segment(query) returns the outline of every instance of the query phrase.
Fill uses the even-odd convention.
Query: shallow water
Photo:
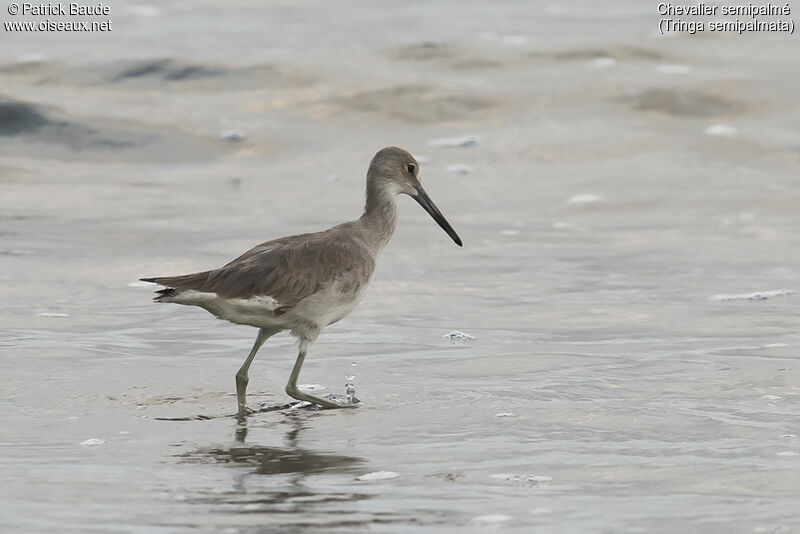
[[[800,376],[798,371],[800,266],[796,44],[782,35],[656,37],[656,8],[619,0],[599,11],[592,2],[494,8],[451,3],[334,7],[326,3],[197,3],[154,8],[116,1],[113,35],[4,35],[0,63],[0,530],[12,532],[548,532],[792,532],[800,530]],[[256,330],[218,322],[200,310],[153,304],[137,277],[213,268],[266,238],[323,228],[360,214],[364,170],[374,151],[387,144],[402,145],[420,156],[425,187],[465,241],[459,250],[413,202],[400,199],[401,222],[362,305],[346,320],[325,330],[304,366],[301,382],[344,397],[350,375],[362,405],[332,412],[289,407],[235,420],[234,374],[249,349]],[[278,407],[297,350],[291,337],[279,334],[263,347],[251,370],[249,404]],[[226,130],[243,133],[238,140],[222,139]],[[166,421],[201,415],[209,420]]]

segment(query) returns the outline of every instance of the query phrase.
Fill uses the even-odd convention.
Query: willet
[[[390,240],[397,222],[396,195],[406,194],[414,198],[458,245],[463,245],[459,237],[423,189],[418,177],[419,164],[408,151],[396,147],[386,147],[374,155],[367,172],[365,209],[359,219],[341,224],[320,232],[295,235],[271,240],[256,246],[220,268],[181,276],[141,278],[166,287],[157,293],[156,301],[202,307],[220,319],[260,328],[253,346],[235,377],[239,415],[247,414],[246,393],[249,368],[259,349],[268,338],[281,331],[288,330],[299,340],[299,353],[285,389],[291,397],[329,408],[344,406],[336,401],[317,397],[297,388],[297,380],[306,355],[323,328],[340,320],[349,314],[361,299],[374,271],[378,254]]]

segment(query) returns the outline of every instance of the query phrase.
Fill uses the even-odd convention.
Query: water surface
[[[782,35],[656,38],[656,8],[621,0],[601,9],[581,0],[550,6],[469,7],[455,2],[406,4],[227,3],[209,2],[152,7],[116,2],[113,35],[5,35],[0,60],[0,525],[9,532],[394,532],[792,532],[800,529],[800,397],[798,368],[800,267],[796,45]],[[243,426],[233,417],[168,422],[157,418],[228,415],[235,409],[234,375],[254,339],[255,329],[222,323],[200,310],[150,303],[150,289],[134,283],[139,276],[176,274],[219,266],[256,243],[278,236],[324,228],[360,214],[365,168],[374,151],[393,143],[420,156],[425,187],[465,241],[459,250],[413,201],[400,199],[401,220],[362,305],[351,316],[322,333],[299,380],[344,395],[346,376],[353,375],[360,408],[335,411],[288,409],[254,415]],[[296,351],[292,338],[279,334],[263,347],[251,370],[249,401],[279,406]],[[457,148],[429,142],[444,137],[478,139]],[[457,329],[475,338],[454,342],[444,336]],[[230,129],[245,134],[236,142],[219,136]],[[719,298],[757,293],[770,298]]]

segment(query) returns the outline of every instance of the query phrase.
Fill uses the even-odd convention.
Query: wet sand
[[[800,529],[800,377],[797,362],[800,339],[800,202],[796,39],[779,34],[658,37],[656,6],[621,0],[602,8],[580,1],[548,5],[468,6],[458,2],[404,4],[208,2],[151,7],[115,1],[112,34],[3,34],[0,71],[0,530],[10,532],[515,532],[794,532]],[[325,228],[361,214],[365,168],[374,151],[392,143],[420,155],[424,185],[466,243],[461,250],[409,199],[400,199],[401,220],[363,303],[349,318],[325,330],[305,365],[300,381],[343,395],[346,375],[355,375],[358,409],[333,411],[290,409],[255,415],[243,427],[230,417],[182,422],[156,419],[234,412],[234,374],[249,349],[256,330],[222,323],[200,310],[151,303],[151,289],[134,283],[140,277],[215,268],[264,239]],[[295,357],[294,341],[283,333],[265,344],[251,370],[249,401],[272,406],[288,401],[282,391]],[[435,140],[469,137],[466,146],[445,147]],[[454,342],[444,336],[457,329],[475,338]]]

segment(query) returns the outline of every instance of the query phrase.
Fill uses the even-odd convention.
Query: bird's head
[[[390,194],[394,196],[405,193],[415,199],[453,240],[457,245],[462,246],[462,241],[424,190],[419,179],[419,162],[407,151],[398,147],[386,147],[376,153],[371,161],[367,175],[368,189],[372,188],[378,194]]]

